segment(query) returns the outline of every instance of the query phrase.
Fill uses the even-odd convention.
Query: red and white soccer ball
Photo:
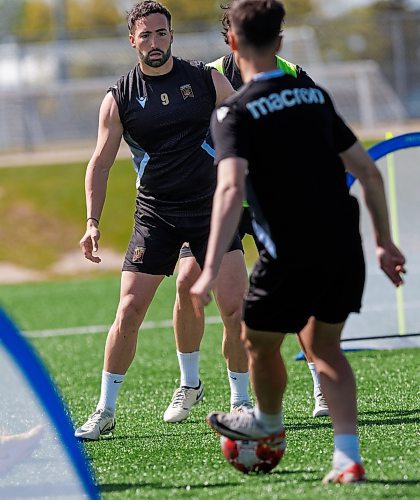
[[[273,442],[246,441],[244,440],[234,440],[221,435],[221,449],[223,454],[229,463],[238,470],[246,474],[251,473],[267,473],[277,466],[284,454],[286,445],[285,439],[279,439]]]

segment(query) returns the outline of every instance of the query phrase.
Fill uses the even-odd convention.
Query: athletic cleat
[[[44,429],[42,425],[38,425],[27,432],[24,432],[19,434],[0,436],[0,477],[4,475],[11,470],[14,466],[27,459],[31,456],[33,451],[37,448],[44,433]]]
[[[175,390],[170,404],[166,410],[163,417],[164,421],[170,423],[176,423],[187,419],[192,406],[200,402],[204,396],[204,386],[200,380],[198,388],[192,388],[183,386]]]
[[[333,469],[326,475],[322,481],[323,484],[334,483],[339,484],[358,483],[366,481],[365,471],[362,465],[358,463],[354,463],[344,470],[340,471]]]
[[[315,406],[313,412],[313,417],[328,416],[329,414],[329,409],[326,401],[322,393],[323,392],[319,392],[315,394]]]
[[[246,411],[248,412],[234,413],[213,412],[209,414],[206,420],[209,425],[220,434],[234,440],[268,441],[272,442],[276,442],[280,440],[285,440],[285,432],[283,426],[278,433],[270,435],[259,425],[255,417],[253,410]]]
[[[99,409],[89,416],[87,421],[80,427],[75,430],[75,437],[80,440],[93,441],[98,440],[100,436],[104,436],[110,434],[114,430],[116,423],[113,412],[107,409]]]
[[[242,413],[252,411],[253,407],[252,403],[247,400],[243,400],[245,401],[235,402],[237,403],[232,403],[230,409],[231,413]]]

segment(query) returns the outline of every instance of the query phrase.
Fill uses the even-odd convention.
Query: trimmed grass
[[[164,424],[162,415],[179,381],[179,376],[172,328],[140,331],[137,354],[122,387],[117,407],[117,428],[113,437],[85,445],[105,499],[135,498],[256,498],[308,498],[368,499],[375,498],[417,498],[419,482],[418,435],[420,414],[418,397],[420,356],[418,349],[387,351],[361,351],[348,353],[358,381],[359,427],[363,458],[371,482],[365,485],[323,486],[319,480],[329,470],[332,450],[332,432],[329,418],[312,419],[312,380],[304,363],[294,361],[293,356],[300,350],[293,336],[287,336],[283,350],[289,373],[289,383],[285,400],[285,421],[287,428],[288,447],[284,459],[270,475],[245,476],[229,466],[221,455],[218,439],[203,421],[207,413],[215,409],[229,409],[228,384],[225,364],[221,354],[221,325],[207,325],[202,347],[200,373],[206,389],[205,401],[195,408],[186,422],[174,425]],[[118,297],[119,276],[93,280],[77,280],[29,285],[0,286],[0,295],[3,306],[24,330],[102,324],[109,324],[113,319]],[[81,424],[95,406],[99,395],[100,375],[106,333],[100,334],[33,339],[33,343],[44,360],[67,402],[75,424]],[[174,295],[174,279],[166,279],[160,288],[148,314],[148,320],[170,319]],[[216,314],[214,302],[207,311],[208,316]]]
[[[86,164],[69,164],[62,165],[10,168],[0,168],[0,181],[2,202],[0,206],[0,218],[3,222],[0,227],[0,261],[5,261],[33,269],[45,269],[60,258],[64,252],[77,250],[79,241],[85,229],[85,214],[84,181]],[[124,252],[131,232],[135,199],[134,174],[130,160],[116,161],[111,171],[107,198],[101,222],[102,237],[101,241],[102,247]]]
[[[0,227],[0,260],[35,270],[46,270],[66,252],[77,251],[79,241],[85,229],[85,209],[84,186],[85,162],[59,165],[0,168],[0,219],[2,223]],[[125,253],[132,228],[135,205],[135,177],[131,160],[116,160],[110,174],[107,197],[101,221],[101,247]],[[256,254],[251,238],[246,238],[245,245],[249,262],[255,262]],[[372,145],[372,140],[365,147]]]

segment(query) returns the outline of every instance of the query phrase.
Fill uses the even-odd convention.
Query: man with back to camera
[[[134,228],[122,269],[120,299],[115,320],[108,334],[105,349],[100,398],[95,411],[75,433],[79,439],[96,440],[102,435],[112,432],[115,426],[115,409],[117,396],[126,373],[135,355],[138,331],[156,291],[163,278],[173,273],[182,243],[189,241],[195,258],[202,266],[209,234],[211,209],[216,180],[216,171],[213,164],[212,150],[206,142],[211,114],[216,105],[234,92],[228,80],[222,75],[201,63],[193,63],[171,56],[172,35],[170,11],[158,2],[146,0],[132,7],[127,17],[130,44],[138,53],[138,64],[107,93],[100,107],[97,146],[87,167],[85,183],[87,214],[87,228],[80,244],[85,257],[95,263],[100,263],[100,257],[96,255],[100,235],[98,226],[105,199],[108,176],[123,137],[130,147],[137,176],[137,196]],[[238,325],[234,332],[246,360],[246,355],[239,337],[243,296],[247,285],[246,272],[240,238],[233,238],[229,253],[242,262],[243,281],[232,282],[231,297]],[[200,380],[197,387],[187,388],[192,404],[200,401],[204,393]]]
[[[190,249],[186,243],[181,250],[176,284],[177,292],[174,307],[174,330],[181,377],[181,387],[175,391],[171,402],[164,415],[164,420],[168,422],[177,422],[186,418],[192,405],[189,404],[188,396],[191,392],[186,386],[194,386],[199,381],[199,351],[204,329],[204,315],[196,317],[186,298],[191,286],[200,274],[200,268]],[[231,411],[246,411],[252,408],[248,393],[249,376],[247,359],[237,341],[238,336],[230,334],[230,329],[238,327],[236,320],[232,325],[230,311],[232,280],[238,279],[237,263],[228,261],[234,257],[232,252],[225,256],[214,290],[215,299],[221,314],[224,325],[223,336],[223,351],[227,359],[228,377],[231,388]],[[305,356],[313,381],[313,393],[315,404],[312,414],[315,418],[328,415],[328,407],[320,387],[319,377],[311,355],[305,347],[297,333],[296,338]],[[240,88],[243,82],[237,62],[237,55],[232,51],[228,54],[207,64],[226,76],[236,91]],[[239,234],[241,239],[247,234],[251,235],[259,252],[263,247],[254,232],[249,204],[245,201],[239,227]],[[282,58],[276,54],[274,58],[278,68],[304,82],[314,84],[312,80],[302,68]],[[222,33],[225,43],[228,44],[229,22],[229,6],[225,6],[222,21]],[[313,329],[313,319],[304,328]]]
[[[218,182],[213,205],[211,230],[203,272],[191,290],[193,300],[198,303],[197,311],[210,300],[209,296],[223,253],[238,223],[246,183],[248,200],[253,210],[258,227],[257,236],[266,243],[250,279],[250,289],[244,305],[244,338],[250,361],[250,373],[257,401],[255,411],[238,415],[215,412],[207,417],[208,422],[217,432],[234,439],[283,439],[282,402],[287,376],[280,349],[285,333],[301,330],[310,318],[315,318],[313,331],[305,331],[301,338],[313,354],[332,420],[335,444],[332,469],[322,482],[346,483],[365,481],[365,473],[360,456],[357,429],[356,387],[353,372],[340,346],[341,333],[349,313],[360,311],[364,282],[364,260],[359,228],[358,201],[348,193],[344,165],[359,180],[374,228],[379,265],[395,286],[401,286],[405,258],[392,241],[382,177],[375,164],[337,113],[328,94],[317,85],[304,85],[277,69],[273,63],[273,55],[281,46],[281,28],[285,12],[279,0],[234,0],[230,10],[231,32],[229,36],[230,47],[239,55],[239,65],[245,84],[239,93],[229,98],[213,113],[211,129],[216,148],[216,163],[218,167]],[[272,155],[281,146],[282,158],[273,162]]]

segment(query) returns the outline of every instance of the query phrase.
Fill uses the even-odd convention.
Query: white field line
[[[62,336],[69,335],[79,335],[103,333],[108,332],[111,325],[96,325],[92,326],[87,326],[42,330],[24,331],[23,333],[25,337],[32,338],[41,338]],[[143,321],[139,331],[160,328],[173,328],[173,320],[163,320],[161,321]],[[205,318],[205,324],[219,324],[222,322],[220,316],[214,316]]]

